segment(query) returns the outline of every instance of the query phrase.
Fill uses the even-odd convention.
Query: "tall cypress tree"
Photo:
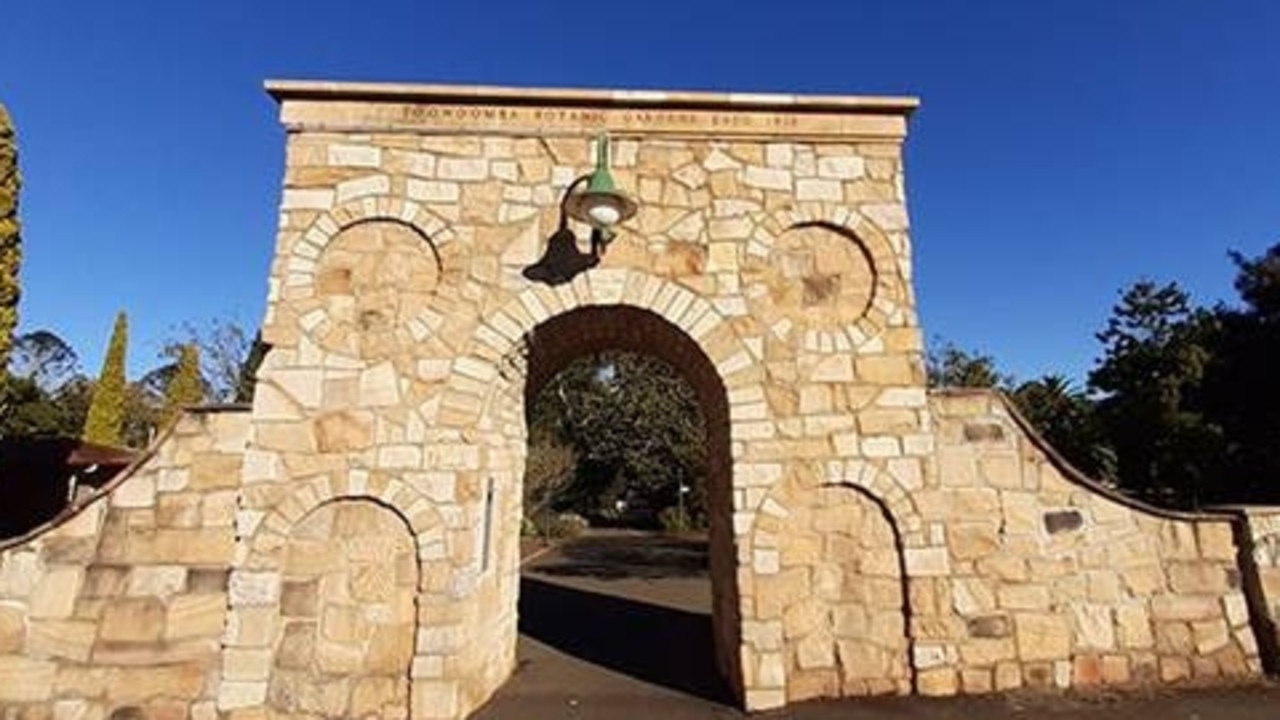
[[[199,404],[204,398],[203,383],[201,378],[198,348],[193,342],[181,346],[175,370],[166,388],[164,418],[166,422],[172,421],[187,406]]]
[[[20,293],[18,273],[21,258],[20,229],[18,214],[18,198],[21,182],[17,161],[17,149],[15,133],[11,120],[4,106],[0,103],[0,379],[6,376],[14,333],[17,323],[17,312]]]
[[[94,389],[84,428],[83,439],[88,442],[111,446],[121,446],[124,414],[126,383],[125,372],[125,361],[127,337],[127,320],[124,312],[118,312],[100,375]]]

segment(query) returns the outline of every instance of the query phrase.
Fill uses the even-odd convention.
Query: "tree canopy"
[[[552,497],[541,500],[550,507],[593,515],[610,510],[619,499],[651,521],[661,509],[687,502],[690,515],[702,514],[705,506],[706,434],[694,391],[674,368],[650,356],[625,352],[607,352],[576,360],[547,383],[528,408],[531,442],[527,482],[540,494],[553,487]]]
[[[201,403],[205,397],[204,381],[201,375],[199,352],[197,346],[192,343],[181,346],[175,370],[172,374],[165,390],[163,418],[164,422],[171,422],[186,407]]]
[[[248,337],[234,322],[222,320],[211,323],[208,329],[197,330],[185,325],[181,334],[165,344],[159,364],[135,380],[110,380],[120,387],[120,421],[117,444],[141,448],[150,442],[159,426],[171,418],[178,407],[212,399],[218,401],[240,401],[251,398],[256,364],[261,362],[266,346],[224,339]],[[83,374],[76,351],[54,331],[41,328],[16,337],[7,376],[0,379],[0,406],[7,408],[0,416],[0,437],[85,437],[91,401],[102,381]],[[221,369],[213,381],[206,376],[215,364],[206,362],[208,354],[214,354]],[[123,358],[109,361],[123,373]]]
[[[102,445],[119,446],[124,443],[122,432],[125,420],[126,384],[125,368],[127,337],[127,320],[124,312],[119,312],[116,318],[101,371],[93,391],[91,403],[87,414],[83,436],[84,441]]]
[[[1144,278],[1123,289],[1104,328],[1096,336],[1102,350],[1083,390],[1056,374],[1021,383],[999,371],[994,358],[947,343],[929,353],[929,379],[934,386],[996,387],[1008,393],[1022,413],[1057,450],[1080,469],[1150,501],[1187,508],[1215,503],[1280,502],[1280,359],[1280,247],[1279,243],[1254,259],[1231,252],[1237,273],[1235,284],[1241,303],[1199,307],[1177,282],[1160,283]]]
[[[11,119],[4,105],[0,103],[0,378],[5,374],[14,334],[17,326],[17,317],[20,288],[18,274],[21,257],[21,240],[18,210],[21,181],[18,165],[18,153],[15,132]]]

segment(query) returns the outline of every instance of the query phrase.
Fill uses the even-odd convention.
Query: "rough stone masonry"
[[[1191,515],[1148,508],[1110,492],[1066,466],[996,394],[927,393],[914,297],[902,151],[914,99],[271,82],[287,134],[280,217],[262,336],[269,345],[252,409],[188,412],[132,469],[51,524],[0,547],[0,705],[6,718],[463,718],[486,700],[514,669],[525,398],[574,358],[604,349],[644,350],[679,367],[696,391],[708,426],[715,641],[720,665],[746,709],[768,709],[806,698],[1216,681],[1259,675],[1273,666],[1280,595],[1280,513],[1260,508]],[[564,190],[590,168],[593,137],[605,130],[613,140],[613,176],[640,206],[596,267],[554,287],[525,278],[558,226]]]

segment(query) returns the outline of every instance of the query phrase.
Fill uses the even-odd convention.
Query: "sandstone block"
[[[745,186],[766,190],[790,191],[792,187],[792,174],[785,170],[753,166],[747,166],[741,177],[741,181]]]
[[[748,711],[761,711],[783,707],[786,703],[786,691],[782,689],[771,689],[749,688],[745,692],[745,706]]]
[[[961,687],[964,693],[969,694],[984,694],[992,691],[994,685],[993,678],[993,671],[986,669],[964,669],[960,670]]]
[[[1154,642],[1150,617],[1148,612],[1143,603],[1131,603],[1115,607],[1115,615],[1118,641],[1121,647],[1128,648],[1142,649],[1151,648]]]
[[[1235,563],[1237,552],[1230,524],[1225,522],[1206,522],[1197,523],[1196,528],[1199,542],[1200,556],[1206,560],[1214,560]]]
[[[320,452],[342,452],[365,449],[373,443],[372,418],[369,414],[350,410],[344,410],[324,414],[316,420],[316,441]]]
[[[905,566],[907,574],[912,577],[946,576],[951,573],[949,557],[946,548],[942,547],[934,548],[907,548],[903,553]]]
[[[953,557],[958,560],[972,560],[988,556],[998,551],[1000,544],[998,534],[998,527],[992,523],[957,522],[947,525],[947,537],[948,547]]]
[[[1022,673],[1020,665],[1016,662],[1002,662],[996,665],[994,677],[996,691],[1003,691],[1016,689],[1022,687]]]
[[[1220,616],[1220,607],[1217,597],[1186,595],[1158,595],[1151,600],[1152,617],[1157,620],[1174,620],[1189,621],[1211,619]]]
[[[262,706],[267,698],[267,683],[261,682],[240,682],[224,681],[219,684],[217,692],[217,706],[219,710],[234,710],[242,708],[253,708]]]
[[[919,672],[917,678],[917,688],[921,695],[932,697],[951,696],[956,694],[959,688],[957,673],[953,668],[935,668]]]
[[[148,595],[162,597],[166,597],[185,590],[187,571],[185,567],[173,565],[156,565],[154,566],[137,566],[130,571],[127,589],[127,594],[133,596],[141,596]]]
[[[408,669],[413,656],[413,629],[411,625],[386,625],[376,628],[370,640],[364,665],[368,672],[392,675],[403,675]]]
[[[88,662],[97,632],[97,623],[93,621],[69,620],[38,620],[32,622],[26,645],[27,656],[39,658],[58,658],[81,662]]]
[[[0,656],[0,702],[47,702],[52,695],[57,665],[53,661],[12,656]]]
[[[32,618],[66,618],[72,615],[84,575],[83,568],[71,566],[57,566],[48,568],[38,582],[29,600],[29,613]]]
[[[1052,600],[1049,587],[1045,585],[1034,583],[1001,586],[997,593],[999,606],[1006,609],[1017,610],[1048,610]]]
[[[278,573],[270,572],[257,572],[238,570],[231,573],[229,584],[230,602],[232,606],[273,605],[279,601],[281,587],[281,580]]]
[[[994,667],[998,662],[1015,660],[1017,655],[1014,638],[976,638],[963,642],[959,646],[959,654],[964,663],[975,666]]]
[[[839,383],[852,382],[855,377],[853,359],[844,355],[833,355],[822,359],[813,366],[809,378],[812,383]]]
[[[425,709],[424,718],[454,718],[458,713],[458,688],[456,682],[448,681],[419,680],[414,682],[411,690],[413,697],[413,707]]]
[[[107,641],[134,642],[154,642],[160,639],[164,631],[166,615],[165,606],[161,601],[153,597],[143,597],[112,600],[105,605],[99,637]]]
[[[866,172],[866,161],[862,157],[854,155],[840,155],[836,156],[825,156],[817,159],[817,172],[819,177],[843,180],[853,180],[863,177]]]
[[[1195,643],[1195,651],[1201,655],[1209,655],[1229,645],[1231,641],[1230,629],[1224,620],[1211,620],[1191,623],[1191,627]]]
[[[1115,626],[1112,615],[1112,609],[1108,606],[1096,604],[1076,603],[1071,606],[1073,624],[1076,634],[1076,648],[1095,650],[1110,650],[1116,647]]]
[[[20,607],[0,605],[0,655],[10,654],[21,655],[26,635],[26,627],[25,614]]]
[[[1050,614],[1020,613],[1014,616],[1015,629],[1019,658],[1024,661],[1049,661],[1069,657],[1072,637],[1069,625],[1064,617]]]
[[[407,705],[408,686],[403,679],[388,677],[365,677],[358,680],[353,687],[349,711],[353,717],[391,717],[395,708]]]
[[[803,670],[822,669],[835,667],[835,644],[832,638],[824,633],[814,633],[808,637],[802,638],[796,646],[796,662],[798,667]]]
[[[222,677],[228,681],[266,681],[271,671],[272,651],[268,649],[227,648],[223,652]]]
[[[111,493],[111,503],[112,507],[129,508],[144,508],[154,506],[156,498],[156,479],[154,475],[143,473],[132,477],[114,489]]]
[[[180,595],[170,600],[166,614],[165,635],[166,639],[183,639],[200,637],[213,638],[220,638],[224,624],[227,606],[226,596],[220,593],[193,595]]]
[[[1229,588],[1226,568],[1220,565],[1201,562],[1172,562],[1165,567],[1172,590],[1176,593],[1184,593],[1225,594]]]

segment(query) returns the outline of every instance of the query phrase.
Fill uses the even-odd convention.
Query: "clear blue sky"
[[[127,309],[132,325],[130,368],[135,374],[151,366],[164,339],[181,322],[229,316],[256,326],[263,308],[283,154],[274,106],[260,88],[266,77],[557,85],[916,94],[923,98],[907,149],[919,298],[926,332],[989,352],[1022,377],[1057,370],[1081,378],[1098,352],[1092,335],[1103,323],[1120,287],[1141,276],[1180,280],[1202,303],[1232,297],[1228,248],[1255,255],[1280,238],[1280,4],[1277,0],[1041,1],[859,0],[572,2],[365,2],[230,0],[211,2],[6,0],[0,13],[0,94],[19,124],[25,185],[22,328],[52,328],[74,344],[89,372],[96,373],[115,309]]]

